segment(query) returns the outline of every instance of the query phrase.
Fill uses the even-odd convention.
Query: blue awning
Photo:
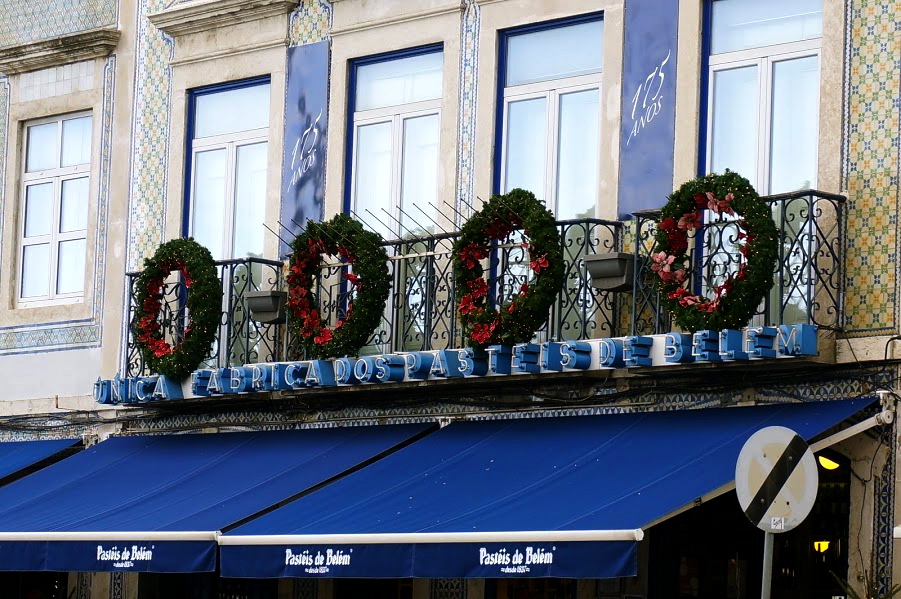
[[[414,577],[443,578],[546,577],[599,578],[635,575],[641,529],[733,482],[736,459],[744,442],[761,427],[777,425],[789,427],[810,440],[872,403],[869,399],[798,404],[557,418],[534,418],[454,423],[373,464],[219,537],[221,572],[224,577],[352,577],[375,578]]]
[[[4,478],[51,457],[80,442],[80,439],[64,439],[60,440],[18,441],[0,443],[0,479]]]
[[[0,570],[115,571],[194,572],[215,570],[218,531],[333,478],[427,431],[428,424],[305,430],[112,438],[0,489]]]

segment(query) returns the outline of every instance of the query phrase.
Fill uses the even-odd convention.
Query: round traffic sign
[[[793,431],[784,427],[774,426],[762,429],[750,437],[741,450],[736,465],[735,477],[736,491],[740,505],[754,525],[767,532],[777,533],[786,532],[796,527],[807,517],[816,499],[818,476],[815,458],[806,441]]]

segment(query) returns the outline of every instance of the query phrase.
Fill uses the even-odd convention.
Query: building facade
[[[86,447],[114,436],[318,427],[704,409],[859,398],[895,389],[899,329],[898,232],[901,50],[896,3],[887,0],[751,1],[743,0],[107,0],[66,3],[45,0],[0,6],[0,296],[0,436],[4,441],[81,438]],[[164,241],[191,236],[211,251],[223,286],[223,315],[210,358],[198,367],[211,369],[296,360],[287,326],[255,320],[246,302],[248,291],[284,290],[286,245],[312,221],[346,213],[386,239],[392,287],[382,324],[361,354],[401,355],[464,347],[450,265],[453,239],[489,197],[518,188],[530,189],[553,213],[565,247],[566,281],[537,342],[659,335],[676,330],[649,281],[658,212],[674,189],[701,174],[737,170],[765,197],[780,232],[775,284],[750,324],[817,326],[818,355],[763,364],[687,364],[670,370],[615,368],[598,375],[536,373],[524,384],[478,380],[276,391],[128,405],[96,402],[95,381],[151,375],[132,334],[136,273]],[[638,551],[638,576],[605,580],[446,578],[367,580],[284,578],[263,582],[206,575],[73,572],[33,583],[64,588],[76,597],[149,597],[198,589],[192,597],[554,597],[740,597],[759,591],[761,537],[737,524],[743,517],[730,493],[653,525]],[[773,596],[821,597],[839,594],[827,571],[860,587],[866,577],[884,591],[901,578],[891,532],[897,519],[897,430],[889,423],[830,447],[839,474],[822,473],[812,522],[777,547]],[[708,229],[695,248],[695,292],[713,290],[731,272],[737,243],[731,233]],[[502,301],[530,279],[526,251],[503,248],[492,275]],[[598,254],[628,256],[620,285],[585,274],[584,260]],[[322,310],[346,318],[345,285],[328,283]],[[178,323],[185,302],[171,286],[169,323]],[[32,575],[6,574],[8,585],[32,585]],[[821,539],[835,539],[831,551],[810,548]],[[705,540],[718,526],[731,539]]]

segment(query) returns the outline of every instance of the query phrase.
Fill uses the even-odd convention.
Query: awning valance
[[[868,399],[798,404],[557,418],[532,418],[454,423],[352,474],[220,536],[222,576],[230,577],[490,578],[512,576],[594,578],[636,575],[636,544],[644,528],[733,482],[736,459],[745,441],[760,428],[773,425],[787,426],[810,440],[872,403]]]
[[[223,527],[259,513],[365,463],[427,431],[430,426],[417,424],[374,427],[354,427],[305,430],[112,438],[0,489],[0,570],[114,571],[118,570],[168,572],[214,571],[216,566],[216,536]]]

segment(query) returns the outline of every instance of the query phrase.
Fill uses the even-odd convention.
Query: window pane
[[[504,193],[516,188],[521,188],[532,192],[540,199],[544,199],[544,188],[546,164],[545,149],[548,145],[546,130],[546,99],[542,97],[533,99],[512,102],[508,104],[506,143],[505,178]]]
[[[401,199],[401,205],[409,217],[401,213],[398,217],[403,223],[403,232],[412,231],[419,233],[435,233],[430,219],[436,219],[436,213],[433,206],[437,206],[439,123],[439,115],[434,115],[404,119],[403,163]]]
[[[87,223],[88,189],[88,177],[65,180],[62,183],[62,193],[59,231],[63,233],[73,231],[86,229]]]
[[[53,183],[42,183],[26,187],[26,203],[24,233],[25,238],[50,234],[52,229],[51,225],[53,206]]]
[[[91,130],[92,120],[90,116],[73,119],[64,120],[62,126],[62,166],[68,166],[86,164],[90,163],[91,143]]]
[[[59,246],[57,281],[57,294],[75,293],[83,291],[85,265],[85,239],[74,240],[61,242]]]
[[[265,206],[266,190],[267,143],[257,143],[257,144],[238,146],[237,150],[234,232],[232,257],[263,256]]]
[[[226,197],[226,151],[222,149],[195,153],[194,178],[192,228],[192,234],[196,241],[209,249],[215,259],[224,259],[223,241],[226,223],[225,218],[227,214]]]
[[[715,0],[713,3],[711,53],[715,54],[788,42],[818,38],[822,36],[822,0]]]
[[[429,100],[440,98],[442,94],[442,75],[443,55],[440,51],[399,59],[383,61],[358,67],[356,71],[356,84],[355,107],[357,111]]]
[[[26,171],[31,172],[55,168],[59,167],[58,158],[57,139],[58,123],[55,122],[28,127],[27,140]]]
[[[773,84],[770,171],[770,194],[816,187],[818,127],[818,114],[819,60],[816,55],[802,58],[777,62],[773,66]]]
[[[23,248],[22,281],[21,297],[25,298],[45,296],[49,295],[49,266],[50,244],[40,244],[38,245],[28,245]]]
[[[195,104],[195,125],[194,138],[199,138],[269,127],[269,118],[270,84],[254,85],[220,92],[196,95]]]
[[[560,95],[559,118],[559,135],[557,165],[557,208],[556,215],[558,219],[569,219],[595,216],[598,188],[599,136],[599,96],[597,88],[574,93]]]
[[[585,23],[542,30],[531,33],[511,35],[507,40],[507,61],[505,85],[509,86],[587,74],[601,71],[603,64],[602,48],[603,44],[603,21],[599,20]]]
[[[392,127],[390,121],[371,125],[359,126],[357,130],[357,140],[355,162],[354,210],[360,219],[387,239],[397,238],[392,220],[381,209],[394,213],[390,203],[392,167],[391,163]]]
[[[728,168],[744,176],[753,183],[757,178],[758,103],[758,71],[756,66],[735,69],[716,71],[714,75],[711,166],[710,171],[720,173]]]

